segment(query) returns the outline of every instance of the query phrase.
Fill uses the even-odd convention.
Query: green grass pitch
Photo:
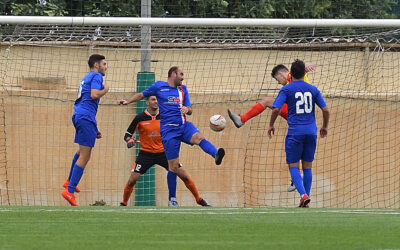
[[[371,209],[265,208],[224,208],[182,207],[176,208],[156,207],[28,207],[4,206],[0,208],[0,249],[207,249],[367,249],[400,249],[400,210]]]

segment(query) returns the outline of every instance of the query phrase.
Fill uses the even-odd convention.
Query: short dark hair
[[[172,73],[175,72],[176,74],[176,70],[177,71],[179,67],[178,66],[174,66],[170,68],[168,72],[168,78],[171,77]]]
[[[305,63],[302,61],[298,59],[297,59],[292,63],[291,68],[291,73],[292,77],[296,79],[300,79],[303,78],[306,72],[305,69]]]
[[[98,62],[96,63],[100,63],[100,61],[105,59],[105,56],[97,54],[94,54],[90,56],[88,62],[89,68],[93,68],[95,63]]]
[[[275,77],[275,76],[278,72],[282,71],[285,72],[289,72],[288,68],[282,64],[278,64],[280,65],[276,65],[272,70],[271,75],[274,79]]]

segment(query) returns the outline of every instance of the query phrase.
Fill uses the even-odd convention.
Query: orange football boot
[[[64,188],[68,188],[68,187],[70,180],[66,180],[63,185]],[[75,192],[79,193],[80,191],[80,190],[77,186],[75,189]]]
[[[65,189],[65,190],[61,192],[61,195],[69,202],[71,206],[76,206],[78,205],[75,199],[75,195],[71,193],[68,192],[68,189]]]

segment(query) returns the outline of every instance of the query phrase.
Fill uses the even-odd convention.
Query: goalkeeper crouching
[[[210,206],[199,194],[196,186],[194,182],[180,164],[177,173],[168,170],[168,161],[165,154],[161,139],[160,130],[160,117],[157,99],[155,96],[149,96],[146,100],[147,108],[144,112],[137,114],[126,131],[124,138],[129,149],[139,142],[134,140],[134,133],[138,130],[141,147],[131,171],[131,174],[125,186],[123,196],[123,200],[120,204],[120,206],[127,206],[130,196],[137,181],[141,175],[146,173],[149,168],[156,164],[164,168],[168,171],[167,177],[167,181],[169,192],[169,206],[178,206],[176,195],[177,175],[184,182],[186,186],[191,192],[199,205],[206,206]]]

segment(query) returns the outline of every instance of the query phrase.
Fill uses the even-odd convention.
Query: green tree
[[[173,1],[169,0],[152,0],[152,17],[211,17],[218,18],[222,17],[233,18],[396,18],[399,11],[399,0],[310,0],[306,1],[302,0],[177,0]],[[27,0],[0,0],[0,10],[3,15],[36,15],[59,16],[112,16],[135,17],[140,16],[140,7],[141,1],[137,0]]]

